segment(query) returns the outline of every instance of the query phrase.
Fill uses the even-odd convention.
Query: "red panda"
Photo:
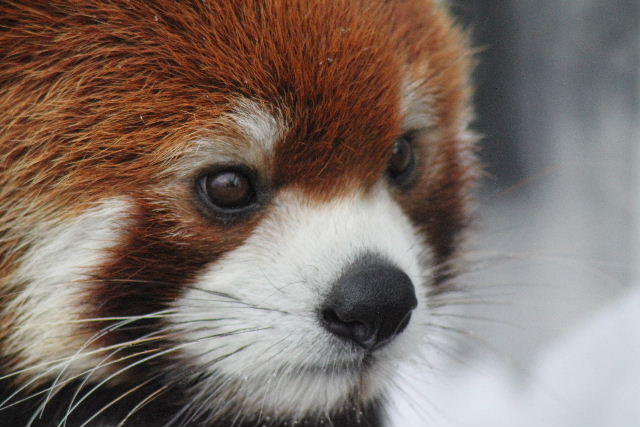
[[[119,1],[8,0],[0,3],[0,425],[13,427],[282,426],[377,426],[385,423],[385,392],[396,366],[418,349],[439,296],[452,276],[470,214],[470,191],[477,176],[470,123],[470,46],[441,3],[429,0]]]

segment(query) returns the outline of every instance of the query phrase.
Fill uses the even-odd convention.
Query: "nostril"
[[[325,308],[321,313],[322,320],[326,329],[339,336],[361,343],[365,343],[370,341],[375,338],[376,331],[368,327],[363,322],[355,320],[356,321],[343,320],[346,316],[341,316],[332,308]]]
[[[337,314],[333,309],[326,309],[322,311],[322,318],[324,322],[332,324],[342,322],[338,315]]]

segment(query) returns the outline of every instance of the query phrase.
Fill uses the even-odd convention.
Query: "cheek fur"
[[[26,287],[18,293],[4,308],[5,316],[11,314],[14,326],[3,345],[7,354],[15,354],[14,365],[19,368],[40,366],[41,371],[47,373],[40,381],[54,377],[64,370],[68,375],[95,365],[99,358],[86,343],[92,338],[82,326],[91,323],[92,314],[85,294],[94,286],[92,272],[94,267],[101,264],[108,256],[109,249],[117,246],[127,225],[131,204],[126,198],[114,198],[105,200],[73,219],[60,223],[42,223],[32,228],[29,240],[33,243],[22,259],[15,276],[17,282],[25,283]]]
[[[429,281],[430,252],[417,236],[414,228],[384,187],[378,186],[366,195],[357,193],[326,203],[312,202],[296,191],[283,191],[274,202],[274,207],[243,244],[209,265],[175,304],[171,320],[181,339],[180,352],[200,376],[202,368],[210,374],[210,381],[202,384],[205,389],[215,390],[221,380],[234,383],[233,391],[241,395],[249,412],[264,408],[289,415],[326,411],[355,389],[364,395],[377,392],[376,369],[385,369],[375,365],[364,378],[343,371],[340,366],[361,363],[354,350],[323,329],[319,322],[318,311],[332,284],[349,265],[366,253],[376,254],[406,272],[415,285],[420,301],[413,323],[422,323],[426,314],[425,287]],[[380,353],[377,360],[380,365],[402,358],[401,353],[420,341],[418,327],[412,324],[395,341]]]

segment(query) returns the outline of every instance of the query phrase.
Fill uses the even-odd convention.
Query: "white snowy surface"
[[[640,287],[636,287],[541,351],[533,360],[529,376],[520,378],[506,365],[493,361],[471,361],[463,368],[453,363],[449,369],[440,369],[435,375],[410,367],[403,373],[404,384],[401,391],[396,391],[392,397],[396,407],[392,412],[390,425],[399,427],[437,425],[474,426],[640,426]]]

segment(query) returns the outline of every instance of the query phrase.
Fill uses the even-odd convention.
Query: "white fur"
[[[260,104],[245,98],[235,100],[235,106],[229,114],[223,115],[213,127],[215,129],[224,129],[232,134],[209,131],[203,131],[201,137],[195,140],[189,150],[175,166],[169,166],[177,169],[177,176],[185,178],[190,178],[193,172],[216,163],[226,162],[247,164],[268,173],[276,145],[286,132],[287,125],[279,112],[270,113]]]
[[[43,363],[75,356],[75,362],[66,368],[67,373],[90,367],[96,362],[75,352],[84,346],[87,337],[77,336],[78,320],[87,316],[83,314],[83,304],[87,297],[82,292],[92,285],[88,280],[89,269],[101,264],[105,257],[105,250],[117,243],[130,204],[122,198],[112,198],[104,201],[73,219],[56,224],[48,223],[39,225],[32,230],[29,239],[33,244],[24,257],[16,276],[16,283],[25,283],[26,287],[19,292],[6,309],[10,313],[15,313],[17,326],[11,329],[11,334],[8,338],[9,351],[18,351],[21,367],[33,367]],[[68,363],[59,363],[40,367],[39,371],[48,371],[47,379],[56,376]]]
[[[401,107],[401,111],[403,118],[403,131],[422,130],[428,130],[432,132],[436,131],[437,119],[435,112],[433,95],[425,92],[425,87],[430,87],[424,84],[424,81],[414,79],[407,77],[404,80],[402,89],[403,93]]]
[[[277,141],[282,137],[285,127],[280,116],[274,116],[265,110],[265,108],[256,102],[245,99],[237,100],[235,110],[230,116],[235,123],[243,130],[253,150],[258,150],[266,154],[271,154]]]
[[[198,278],[194,285],[201,290],[191,289],[176,303],[175,326],[185,341],[182,350],[191,365],[205,367],[217,376],[203,393],[209,400],[222,377],[227,383],[224,391],[244,398],[244,407],[238,409],[296,416],[304,413],[325,411],[343,399],[357,381],[356,374],[339,371],[339,363],[356,360],[356,351],[323,329],[318,320],[317,311],[333,283],[345,268],[365,253],[378,254],[406,272],[415,284],[419,305],[408,328],[388,346],[377,352],[378,364],[364,380],[369,393],[378,389],[383,379],[375,374],[387,370],[406,353],[407,347],[420,341],[418,323],[424,323],[426,314],[423,281],[424,267],[431,257],[413,226],[382,184],[367,194],[358,193],[323,204],[310,201],[295,191],[284,191],[278,195],[268,215],[241,246],[210,265]],[[220,400],[211,402],[212,407],[221,407],[229,396],[223,395]],[[236,299],[213,295],[209,292],[221,292],[231,295]],[[223,332],[229,335],[212,337]]]

